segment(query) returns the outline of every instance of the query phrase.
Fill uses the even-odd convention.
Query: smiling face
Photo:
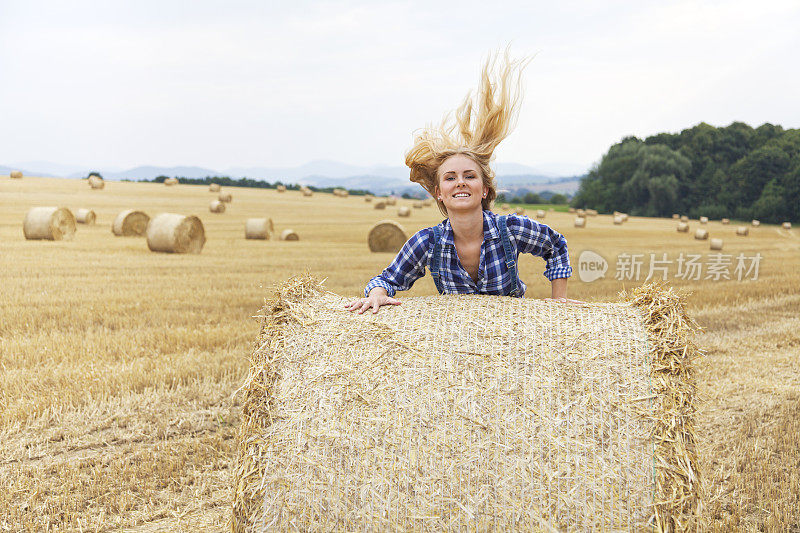
[[[438,185],[435,189],[436,196],[444,205],[448,213],[455,212],[464,212],[482,208],[482,201],[486,196],[489,190],[484,184],[483,176],[479,165],[471,158],[462,154],[455,154],[444,160],[437,171]]]

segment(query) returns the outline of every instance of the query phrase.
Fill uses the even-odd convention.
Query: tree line
[[[581,181],[580,187],[570,204],[577,208],[593,208],[606,214],[616,210],[642,216],[669,216],[674,213],[713,218],[755,219],[775,223],[800,220],[800,131],[766,123],[755,129],[741,122],[736,122],[719,128],[702,123],[676,134],[662,133],[645,138],[627,137],[612,147]]]
[[[238,179],[234,179],[227,176],[207,176],[203,178],[189,178],[176,176],[180,183],[186,184],[203,185],[208,185],[215,183],[227,187],[241,187],[275,189],[281,185],[285,186],[287,190],[300,190],[302,186],[295,183],[284,183],[281,181],[272,182],[244,177]],[[323,192],[332,193],[334,189],[343,189],[343,187],[317,187],[312,185],[306,187],[315,192]],[[141,182],[162,183],[170,177],[164,175],[160,175],[152,179],[145,179],[135,180]],[[346,189],[350,195],[361,196],[371,194],[369,191],[362,189]]]

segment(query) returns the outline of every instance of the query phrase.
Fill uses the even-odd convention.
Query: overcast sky
[[[800,128],[800,2],[795,0],[725,1],[511,1],[489,8],[489,1],[430,2],[202,1],[0,1],[0,164],[41,160],[103,168],[111,167],[195,165],[221,169],[236,166],[293,166],[321,158],[359,165],[402,165],[414,131],[456,107],[477,82],[480,67],[489,52],[511,43],[512,56],[536,55],[525,73],[525,97],[517,129],[497,150],[497,161],[520,163],[562,174],[588,169],[615,142],[628,135],[645,136],[664,131],[676,132],[704,121],[719,127],[739,120],[755,126],[768,122],[788,128]]]

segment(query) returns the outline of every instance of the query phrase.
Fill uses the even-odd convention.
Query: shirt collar
[[[488,241],[495,240],[500,238],[499,232],[496,221],[496,216],[491,211],[485,210],[483,212],[483,227],[484,241]],[[443,225],[442,244],[454,245],[454,236],[451,224],[449,219],[444,219]]]

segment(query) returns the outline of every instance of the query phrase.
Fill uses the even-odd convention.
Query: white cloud
[[[0,130],[0,163],[37,158],[90,165],[193,164],[216,167],[297,164],[324,157],[356,164],[401,164],[413,130],[435,121],[458,104],[476,82],[480,64],[489,51],[510,43],[517,54],[538,53],[526,72],[526,98],[517,130],[498,150],[498,159],[536,166],[561,162],[587,166],[622,137],[683,129],[704,120],[721,126],[737,119],[756,125],[768,120],[789,127],[800,127],[800,112],[794,102],[800,75],[788,66],[799,43],[800,6],[793,2],[729,2],[559,3],[503,2],[489,9],[485,2],[438,3],[422,2],[194,2],[188,4],[149,2],[4,3],[0,16],[0,115],[15,127]]]

